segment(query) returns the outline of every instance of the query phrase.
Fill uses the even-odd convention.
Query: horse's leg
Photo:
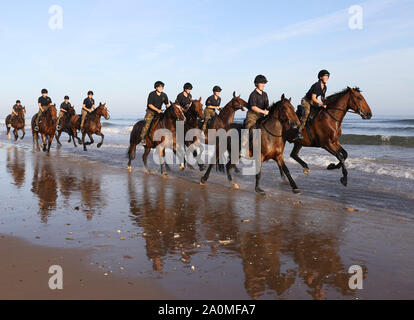
[[[215,164],[210,164],[204,176],[203,176],[201,180],[201,184],[204,185],[207,181],[209,178],[210,173],[214,165]]]
[[[137,144],[135,142],[131,144],[130,145],[128,152],[128,159],[129,157],[128,166],[128,171],[131,172],[132,172],[132,162],[135,158]]]
[[[291,176],[290,172],[286,165],[284,161],[283,154],[282,154],[278,156],[277,156],[275,160],[278,164],[279,168],[281,168],[285,174],[288,179],[294,193],[300,193],[300,191],[295,182]]]
[[[160,148],[159,153],[161,163],[160,168],[161,166],[161,174],[163,177],[167,177],[168,175],[165,169],[165,155],[166,153],[165,148]]]
[[[230,159],[229,161],[226,165],[226,168],[228,180],[230,184],[233,188],[237,190],[240,189],[238,185],[239,184],[234,183],[233,180],[231,173],[232,169],[236,166],[230,162],[232,161]]]
[[[340,169],[342,167],[342,163],[340,162],[337,164],[331,163],[328,167],[327,169],[329,170],[333,170]],[[341,152],[344,158],[344,160],[345,162],[348,157],[348,154],[346,150],[342,148],[342,146],[338,143],[335,144],[340,148],[339,151],[340,152]]]
[[[47,150],[47,148],[46,135],[44,134],[41,135],[43,146],[43,152],[46,152]]]
[[[48,147],[47,151],[49,154],[51,147],[54,137],[54,135],[51,135],[49,138],[48,143]]]
[[[90,142],[89,141],[88,145],[93,145],[94,143],[94,141],[92,133],[88,133],[88,138],[89,136]]]
[[[148,167],[147,160],[149,153],[150,155],[151,148],[149,147],[145,147],[143,157],[143,161],[146,173],[146,174],[150,174],[150,171]],[[135,146],[136,148],[136,145]]]
[[[85,144],[85,139],[86,133],[84,132],[82,132],[82,142],[84,150],[85,151],[87,151],[86,142]]]
[[[18,139],[18,131],[19,130],[15,129],[13,131],[15,139],[16,142]]]
[[[10,129],[9,124],[6,124],[7,128],[8,141],[9,140],[11,140]]]
[[[259,171],[256,175],[256,180],[255,191],[259,194],[263,196],[267,195],[266,194],[264,190],[260,188],[260,182],[262,170],[262,164],[260,164]]]
[[[338,144],[329,143],[328,145],[323,148],[333,155],[340,161],[342,169],[343,176],[340,180],[343,185],[347,187],[347,180],[348,172],[345,166],[345,158],[343,152],[343,148],[337,145]],[[347,154],[345,150],[346,156]]]
[[[101,136],[101,141],[102,142],[98,143],[97,148],[101,148],[103,144],[104,140],[104,136],[105,138],[104,134],[103,134],[100,132],[99,131],[98,136]]]
[[[290,156],[300,164],[304,169],[304,173],[307,175],[311,174],[310,173],[310,170],[306,162],[305,162],[299,157],[299,153],[302,148],[302,146],[301,145],[296,143],[294,147]]]
[[[21,136],[21,140],[23,140],[25,136],[26,132],[25,134],[25,129],[23,129],[25,128],[21,129],[23,133],[22,138]]]
[[[59,141],[62,132],[60,131],[59,130],[57,134],[56,132],[56,139],[58,146],[62,146],[61,142],[60,144],[60,139]]]

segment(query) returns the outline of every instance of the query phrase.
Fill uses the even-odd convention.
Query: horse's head
[[[186,118],[182,109],[180,105],[176,102],[174,103],[170,101],[170,107],[166,109],[165,115],[174,119],[177,121],[185,121],[186,119]]]
[[[111,119],[110,118],[109,112],[106,106],[106,103],[102,104],[101,102],[99,106],[96,110],[98,116],[102,116],[107,120]]]
[[[356,113],[360,115],[363,119],[371,119],[372,117],[372,112],[368,104],[365,99],[361,93],[361,90],[358,88],[352,88],[348,87],[349,93],[350,93],[350,97],[348,106]]]
[[[75,108],[74,106],[70,106],[68,112],[67,111],[67,116],[70,117],[74,116],[76,113]]]
[[[196,113],[199,117],[202,117],[203,115],[203,104],[201,103],[202,99],[201,96],[199,100],[192,100],[192,108],[193,106]]]
[[[54,123],[57,121],[57,113],[56,104],[50,104],[49,107],[49,112],[51,116]]]
[[[280,101],[273,105],[270,110],[269,117],[279,120],[283,127],[285,132],[293,129],[297,129],[300,125],[300,121],[291,102],[292,99],[287,99],[283,93]]]
[[[232,105],[235,111],[240,110],[244,111],[246,110],[245,107],[247,104],[247,102],[242,99],[240,95],[238,96],[236,96],[236,92],[233,92],[233,94]]]
[[[24,106],[20,108],[18,112],[18,117],[24,118],[26,114],[26,109]]]

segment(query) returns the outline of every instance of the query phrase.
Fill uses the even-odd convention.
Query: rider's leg
[[[149,110],[147,110],[146,115],[144,120],[145,122],[145,124],[141,132],[140,141],[144,141],[144,142],[151,124],[155,116],[155,114],[153,111]]]
[[[62,126],[61,125],[61,121],[64,116],[64,112],[62,110],[61,112],[60,110],[59,115],[57,122],[58,127]]]
[[[35,129],[36,131],[39,130],[39,121],[42,114],[43,113],[40,109],[40,107],[38,113],[35,123],[36,125],[35,124]]]
[[[298,138],[301,139],[302,139],[301,135],[306,125],[309,114],[310,114],[311,104],[307,99],[303,98],[301,102],[304,110],[304,114],[302,117],[300,126],[298,129]]]
[[[260,118],[259,114],[253,111],[249,110],[247,113],[245,124],[245,128],[243,129],[249,130],[253,127]],[[249,138],[250,134],[243,134],[242,136],[241,155],[242,157],[249,158]]]
[[[86,110],[82,109],[81,112],[81,128],[80,126],[81,131],[83,130],[85,119],[88,113]]]

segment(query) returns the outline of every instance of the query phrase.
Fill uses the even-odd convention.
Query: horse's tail
[[[130,135],[130,144],[127,155],[128,156],[130,160],[134,160],[136,156],[136,147],[139,143],[140,141],[140,137],[143,125],[142,121],[134,125]]]

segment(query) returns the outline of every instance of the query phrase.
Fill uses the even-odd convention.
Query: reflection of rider
[[[256,88],[250,95],[247,107],[248,110],[245,122],[245,129],[249,129],[253,127],[259,119],[267,115],[268,115],[269,111],[267,110],[269,107],[269,100],[266,92],[263,91],[268,81],[264,75],[258,75],[255,79],[255,84]],[[244,135],[242,143],[242,157],[248,157],[248,147],[249,139],[248,135]]]
[[[81,126],[80,128],[82,132],[83,130],[85,119],[88,113],[91,113],[95,108],[95,102],[93,98],[94,93],[91,91],[88,92],[88,97],[84,100],[83,105],[81,112],[81,117],[82,115],[81,122]]]
[[[65,96],[64,99],[64,103],[63,101],[60,107],[59,117],[57,123],[58,124],[57,129],[60,130],[61,126],[61,122],[64,117],[64,115],[68,112],[71,107],[71,103],[69,101],[69,96]]]
[[[216,110],[220,110],[221,101],[220,94],[222,90],[219,86],[215,86],[213,89],[213,95],[209,97],[206,101],[206,108],[204,112],[204,123],[202,129],[203,132],[205,132],[207,127],[208,121],[215,116],[216,116]]]
[[[311,106],[320,106],[326,109],[325,101],[325,97],[327,89],[326,83],[329,81],[330,73],[326,70],[321,70],[318,75],[319,81],[312,85],[312,86],[306,95],[302,100],[301,104],[302,104],[304,110],[304,114],[301,120],[301,124],[298,130],[298,139],[303,139],[302,133],[306,125],[309,114],[310,114]],[[319,101],[318,98],[320,95],[322,102]]]
[[[167,108],[169,107],[168,96],[163,92],[165,84],[161,81],[157,81],[154,86],[155,90],[149,94],[145,119],[144,118],[145,124],[141,133],[141,140],[145,146],[145,139],[147,135],[150,126],[154,118],[158,114],[162,114],[162,106],[165,104]]]
[[[42,95],[38,100],[39,111],[37,116],[36,121],[35,131],[39,131],[39,121],[42,114],[48,110],[50,105],[52,104],[52,101],[50,97],[48,97],[48,91],[47,89],[43,89],[41,93],[42,93]]]
[[[193,88],[192,84],[190,83],[186,83],[184,86],[184,91],[182,92],[178,95],[176,100],[177,102],[185,112],[188,110],[192,102],[192,97],[191,92]]]

